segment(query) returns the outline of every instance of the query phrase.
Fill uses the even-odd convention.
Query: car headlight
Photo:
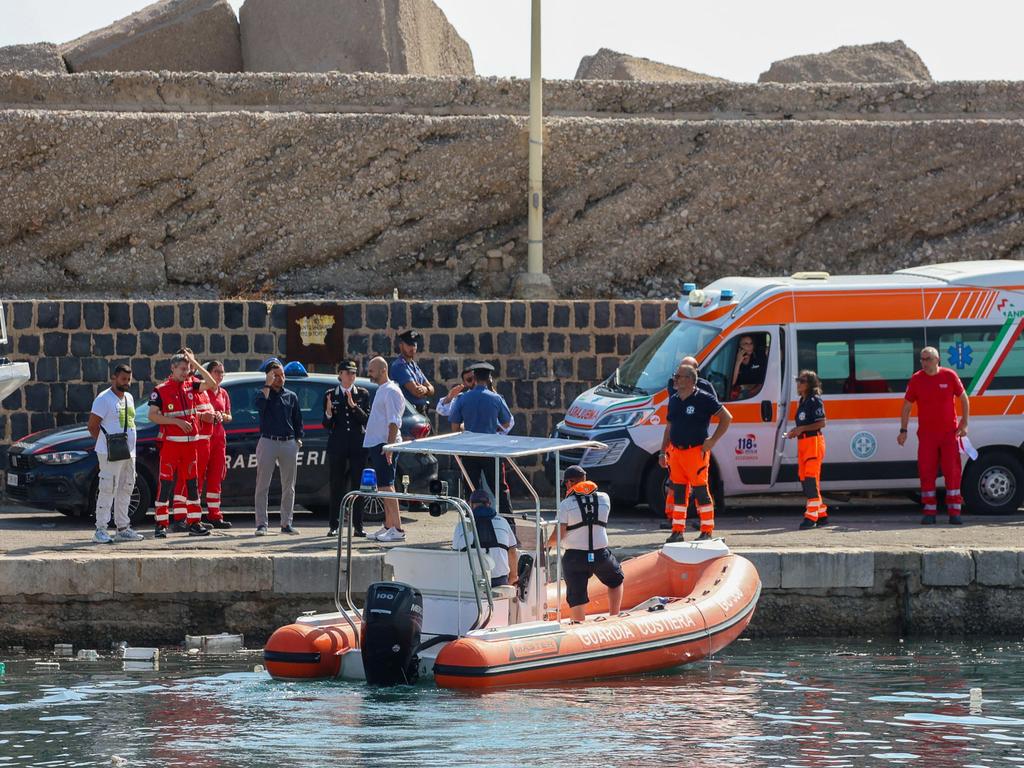
[[[604,417],[595,425],[595,429],[601,429],[615,427],[628,427],[634,425],[648,416],[653,412],[649,410],[640,410],[638,411],[627,411],[617,412]]]
[[[85,458],[89,455],[89,451],[62,451],[40,454],[36,454],[34,458],[41,463],[49,465],[66,465],[75,463]]]

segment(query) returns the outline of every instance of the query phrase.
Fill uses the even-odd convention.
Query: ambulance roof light
[[[734,298],[734,291],[731,289],[722,289],[720,293],[720,301],[732,301]]]
[[[696,283],[692,282],[685,282],[682,289],[683,293],[687,295],[694,291],[697,287]]]
[[[798,280],[826,280],[830,278],[830,273],[823,271],[807,271],[805,272],[797,272],[792,274],[791,278]]]
[[[703,306],[706,300],[705,294],[702,290],[694,289],[689,293],[688,300],[689,306],[698,307]]]

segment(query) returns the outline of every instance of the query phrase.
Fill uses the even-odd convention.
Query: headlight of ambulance
[[[56,452],[37,454],[34,458],[41,463],[49,465],[67,465],[75,463],[83,459],[88,456],[88,451],[63,451]]]
[[[595,425],[595,429],[600,429],[616,427],[624,428],[632,426],[650,415],[652,410],[641,410],[639,411],[626,411],[614,413],[604,417]]]

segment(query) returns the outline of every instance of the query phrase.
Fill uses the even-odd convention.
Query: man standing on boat
[[[489,495],[481,489],[477,489],[469,496],[477,532],[480,537],[480,546],[491,559],[494,564],[491,574],[490,587],[514,585],[518,578],[518,553],[515,536],[508,524],[503,518],[499,517],[491,505]],[[473,542],[471,529],[468,533],[469,539],[467,543],[467,533],[461,520],[456,525],[453,535],[452,549],[464,552]]]
[[[697,387],[697,370],[689,365],[681,364],[675,373],[674,380],[677,392],[669,398],[667,420],[659,460],[661,467],[669,469],[669,477],[675,500],[686,500],[686,485],[691,488],[696,500],[701,529],[698,541],[710,539],[714,529],[714,505],[708,486],[708,479],[711,451],[728,429],[732,420],[731,415],[715,396]],[[673,506],[672,532],[667,543],[684,541],[686,505],[676,502]],[[714,435],[707,437],[711,418],[716,416],[719,421]]]
[[[610,551],[606,528],[610,512],[610,500],[607,494],[598,491],[595,483],[587,480],[585,470],[577,464],[565,469],[563,476],[566,495],[557,508],[560,531],[553,531],[545,546],[550,547],[556,545],[556,533],[560,538],[565,551],[562,560],[563,577],[566,584],[566,598],[574,622],[584,622],[589,597],[587,587],[590,576],[595,576],[608,588],[609,616],[617,616],[621,610],[624,577],[620,564]]]

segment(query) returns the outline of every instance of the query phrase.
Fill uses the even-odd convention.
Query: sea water
[[[1024,642],[910,642],[766,641],[741,639],[714,659],[662,674],[543,687],[474,692],[438,690],[429,683],[386,690],[340,682],[288,683],[273,681],[259,666],[259,654],[209,657],[163,652],[159,670],[125,672],[111,656],[95,661],[62,659],[59,670],[37,667],[38,656],[3,657],[8,671],[0,680],[0,766],[572,766],[819,766],[1024,767]]]

